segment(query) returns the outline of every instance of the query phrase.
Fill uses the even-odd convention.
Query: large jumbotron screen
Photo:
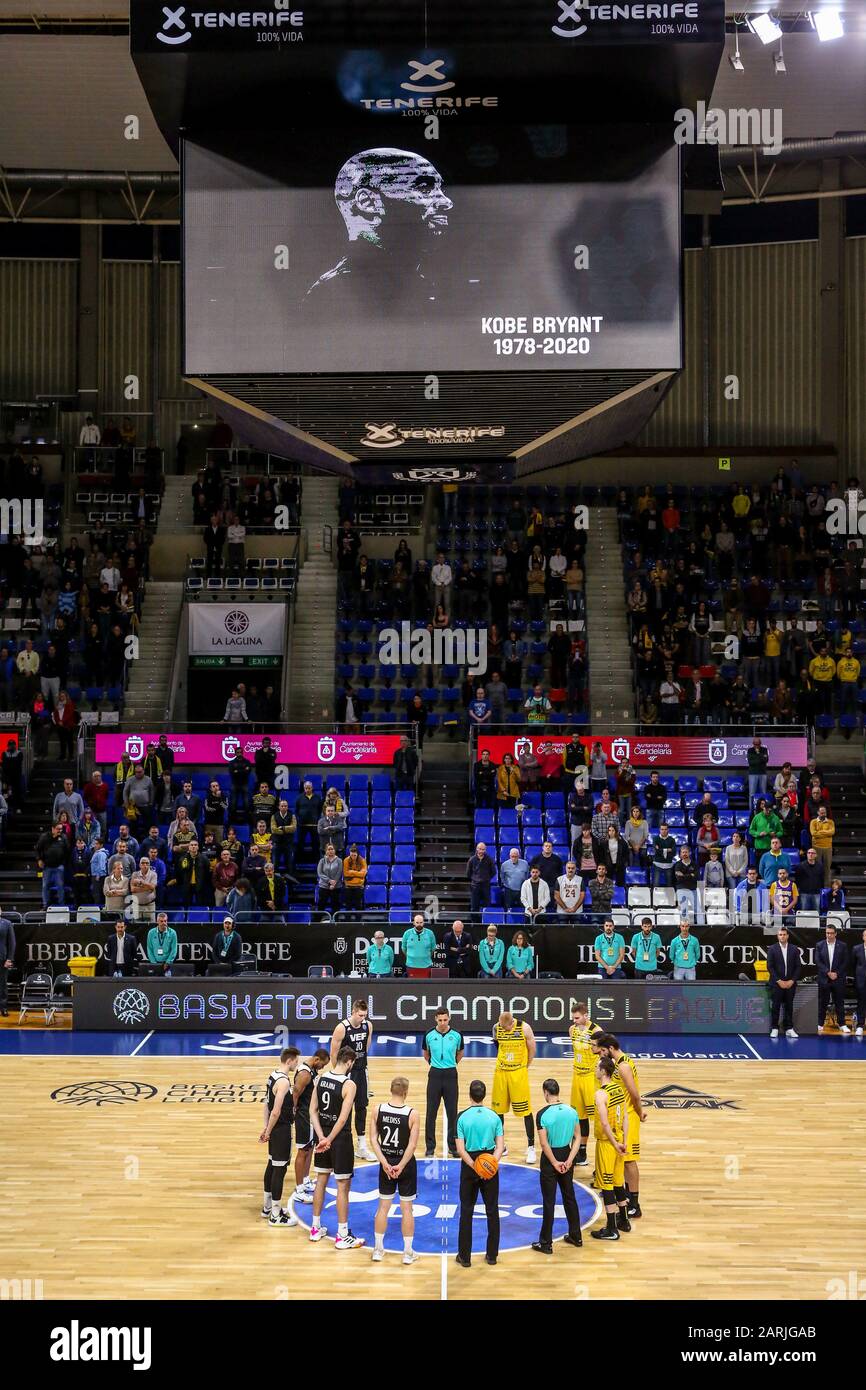
[[[490,126],[426,141],[422,121],[390,122],[379,131],[373,119],[341,134],[287,130],[283,141],[236,161],[188,141],[184,147],[185,369],[190,375],[248,374],[610,369],[680,367],[680,197],[678,151],[674,146],[631,160],[600,162],[586,131],[557,126],[494,131]]]

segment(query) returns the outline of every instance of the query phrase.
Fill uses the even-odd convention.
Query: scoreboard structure
[[[139,1],[132,8],[132,53],[159,125],[180,157],[182,171],[184,370],[243,438],[258,447],[363,481],[505,480],[626,443],[644,426],[682,366],[681,244],[683,149],[674,142],[674,113],[709,98],[724,45],[724,0],[586,4],[555,0],[373,0],[273,0],[254,9],[231,3],[209,10]]]

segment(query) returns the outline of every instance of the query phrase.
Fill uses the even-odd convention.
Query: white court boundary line
[[[761,1061],[765,1060],[761,1056],[744,1035],[740,1034],[738,1036],[743,1043],[757,1060]]]
[[[136,1055],[154,1035],[154,1030],[152,1030],[144,1036],[129,1055],[131,1057],[137,1056]]]

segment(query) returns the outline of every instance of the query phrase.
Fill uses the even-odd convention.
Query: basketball
[[[496,1175],[498,1171],[498,1161],[493,1155],[484,1153],[479,1155],[475,1160],[474,1167],[477,1175],[483,1179],[489,1179]]]

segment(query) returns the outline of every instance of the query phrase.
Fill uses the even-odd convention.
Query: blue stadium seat
[[[391,777],[387,774],[374,774],[372,780],[372,789],[374,793],[378,791],[388,791],[389,795],[391,791]]]
[[[368,884],[364,897],[364,907],[370,909],[380,908],[384,909],[387,905],[387,889],[384,884]]]
[[[410,790],[398,790],[395,794],[395,807],[410,807],[414,808],[415,802],[415,793]]]
[[[689,774],[688,776],[680,776],[678,780],[678,787],[681,792],[696,792],[698,789],[698,778]]]
[[[394,862],[399,863],[415,865],[416,861],[416,849],[414,845],[398,843],[394,847]]]
[[[497,925],[505,925],[506,915],[504,910],[500,908],[484,908],[482,911],[482,924],[485,926],[492,924]]]
[[[395,864],[391,865],[390,874],[390,881],[392,885],[397,884],[411,884],[413,880],[413,866],[410,864]]]
[[[721,793],[725,791],[725,779],[716,777],[705,777],[703,780],[703,790],[713,793]]]
[[[397,884],[391,886],[389,896],[389,907],[393,908],[406,907],[410,907],[412,898],[412,890],[410,885]]]
[[[414,825],[396,825],[393,829],[393,841],[395,845],[415,844],[415,830]]]
[[[373,885],[386,884],[389,876],[389,870],[387,865],[379,864],[368,866],[366,885],[368,889]]]

